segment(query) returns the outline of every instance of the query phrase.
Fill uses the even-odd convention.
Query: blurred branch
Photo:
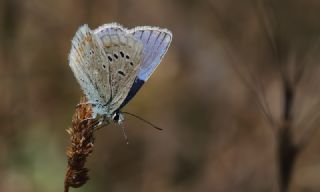
[[[283,76],[283,87],[284,95],[283,93],[284,98],[283,115],[282,117],[283,121],[283,125],[279,128],[277,142],[278,140],[278,156],[279,160],[280,182],[280,188],[282,192],[286,192],[288,191],[292,176],[293,168],[297,156],[300,151],[298,150],[293,141],[292,136],[292,110],[293,104],[295,97],[295,89],[287,78],[287,76]]]
[[[296,126],[298,127],[302,127],[306,128],[313,125],[313,121],[314,121],[318,118],[320,117],[320,113],[319,110],[320,106],[320,102],[318,102],[312,106],[314,107],[312,108],[307,112],[305,116],[302,120],[298,122]]]
[[[277,141],[278,143],[278,161],[280,181],[280,191],[283,192],[287,192],[289,188],[289,185],[291,181],[294,164],[297,158],[297,156],[299,152],[298,148],[294,145],[292,138],[291,129],[292,126],[290,121],[286,122],[285,121],[278,131]]]
[[[267,15],[266,6],[263,2],[264,1],[260,0],[258,1],[252,1],[255,6],[256,4],[257,14],[262,24],[261,26],[262,28],[268,43],[269,43],[271,49],[275,59],[278,63],[280,61],[279,48],[277,43],[276,42],[275,33],[275,29],[273,28],[275,25],[275,23],[271,23],[271,19],[270,21],[271,16],[269,15]],[[274,19],[275,19],[274,15],[273,18]]]
[[[261,25],[262,30],[266,37],[266,41],[269,45],[275,64],[278,64],[281,79],[283,95],[283,107],[281,119],[282,123],[280,125],[276,125],[273,120],[271,112],[266,98],[265,91],[261,83],[259,78],[256,78],[247,65],[244,65],[249,74],[247,78],[238,70],[235,64],[240,61],[234,59],[234,54],[230,54],[233,60],[232,67],[236,72],[250,91],[252,91],[257,98],[257,102],[263,113],[269,121],[274,129],[276,134],[278,163],[279,167],[279,180],[280,190],[283,192],[287,192],[291,181],[294,165],[302,149],[295,143],[293,141],[292,130],[293,132],[294,106],[295,101],[296,103],[297,88],[305,75],[306,63],[298,66],[296,62],[297,60],[295,52],[289,52],[288,44],[279,40],[280,34],[276,29],[277,24],[275,15],[273,10],[267,10],[266,1],[258,0],[260,1],[252,1],[256,8],[258,17]],[[221,19],[224,17],[219,16],[218,11],[212,6],[217,18],[220,20],[221,32],[224,31]],[[228,46],[226,49],[229,53],[233,53]],[[227,36],[225,39],[229,39]],[[225,34],[224,32],[220,34]]]
[[[312,56],[313,54],[317,54],[316,52],[319,48],[320,42],[320,38],[318,37],[314,42],[313,46],[309,49],[300,63],[301,63],[301,67],[297,67],[299,68],[297,70],[296,81],[292,83],[298,88],[302,88],[309,87],[311,91],[310,95],[315,95],[314,91],[316,86],[318,85],[317,81],[311,79],[316,75],[312,74],[314,70],[311,65],[311,63],[310,58],[314,58]],[[306,114],[302,117],[300,121],[296,122],[296,127],[301,128],[303,128],[304,132],[310,132],[309,128],[310,129],[314,129],[313,127],[315,123],[320,116],[319,111],[320,105],[320,101],[319,101],[312,106]],[[308,136],[309,134],[302,133],[298,142],[297,143],[301,149],[305,146],[306,146],[306,140],[310,140]],[[296,105],[295,106],[293,110],[294,111],[296,116],[300,116],[303,110]],[[303,90],[302,90],[301,92],[307,92]],[[307,86],[302,86],[304,85],[309,85]],[[313,132],[315,131],[310,131]]]
[[[296,127],[302,129],[302,133],[299,134],[300,136],[298,140],[295,144],[298,149],[298,151],[302,151],[316,130],[316,126],[314,126],[318,121],[320,117],[320,113],[319,111],[320,105],[320,101],[315,104],[309,110],[300,121],[296,123]],[[306,53],[302,61],[299,61],[300,65],[294,65],[296,66],[293,71],[293,78],[291,82],[293,88],[297,93],[297,90],[303,81],[305,79],[309,79],[309,81],[305,82],[306,85],[310,86],[310,81],[312,82],[316,82],[317,81],[312,81],[310,80],[314,75],[312,74],[313,70],[311,66],[310,65],[310,61],[309,61],[311,57],[319,47],[320,43],[319,42],[320,38],[318,38],[313,42],[315,42],[306,52]],[[295,108],[291,108],[292,112],[299,111],[297,112],[301,111],[301,109],[294,107]],[[311,86],[310,88],[311,90],[315,90],[315,86]],[[317,94],[313,92],[309,94],[313,95]],[[295,116],[298,116],[300,114],[295,113]]]
[[[273,131],[276,131],[276,123],[275,123],[270,110],[269,105],[266,99],[264,89],[261,82],[259,78],[255,78],[254,74],[251,72],[249,68],[245,62],[241,62],[245,68],[248,74],[249,79],[245,78],[245,75],[240,71],[236,65],[242,59],[235,59],[236,55],[235,57],[234,51],[230,51],[232,50],[228,45],[224,44],[224,48],[225,52],[229,54],[231,57],[232,62],[231,63],[231,67],[239,77],[243,83],[248,89],[255,97],[254,101],[258,106],[262,112],[265,119],[271,126],[273,129]],[[223,23],[221,18],[223,18],[224,17],[220,16],[218,12],[212,2],[211,1],[210,5],[213,11],[212,11],[216,16],[219,22],[220,32],[221,30],[220,34],[224,36],[222,37],[226,40],[230,39],[225,34],[225,30],[222,23]]]
[[[303,150],[308,144],[312,139],[311,138],[316,134],[314,134],[317,130],[317,128],[319,127],[315,126],[320,120],[320,116],[319,107],[318,110],[315,114],[312,119],[310,117],[310,121],[308,121],[304,127],[303,132],[301,134],[300,138],[297,143],[298,148],[301,150]]]
[[[270,25],[270,16],[267,16],[265,6],[262,1],[259,1],[257,5],[258,13],[260,17],[263,24],[263,28],[275,59],[280,68],[281,79],[283,87],[283,104],[282,125],[278,128],[277,141],[278,145],[277,146],[279,168],[280,184],[280,190],[283,192],[287,192],[291,181],[294,164],[296,160],[298,155],[301,151],[293,141],[292,133],[293,121],[293,108],[296,97],[297,90],[297,86],[301,80],[305,70],[305,65],[301,66],[298,70],[295,66],[296,57],[284,63],[284,58],[289,56],[286,54],[281,54],[279,49],[279,45],[275,38],[275,34],[274,29],[271,27],[276,25]],[[291,71],[289,67],[293,67]],[[290,71],[292,73],[290,76]]]

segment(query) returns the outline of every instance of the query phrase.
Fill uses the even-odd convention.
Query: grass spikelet
[[[68,160],[67,170],[64,183],[65,186],[64,191],[67,192],[69,191],[69,187],[77,188],[83,186],[87,182],[89,178],[88,173],[89,169],[85,168],[86,158],[92,153],[94,144],[94,128],[99,122],[94,119],[90,119],[92,116],[92,110],[91,105],[85,104],[80,104],[76,109],[73,116],[72,121],[72,126],[66,130],[70,137],[71,143],[66,152]],[[88,100],[83,96],[80,100],[80,103],[84,103]]]

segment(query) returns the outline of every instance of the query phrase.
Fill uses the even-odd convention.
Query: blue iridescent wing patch
[[[121,105],[118,110],[125,106],[135,95],[146,81],[148,80],[151,75],[155,70],[160,63],[162,58],[166,52],[172,40],[172,33],[166,29],[161,29],[157,27],[137,27],[130,30],[129,31],[134,37],[142,41],[143,45],[142,62],[137,76],[127,96],[124,101]]]
[[[162,58],[166,52],[167,51],[172,39],[172,33],[166,29],[161,29],[157,27],[137,27],[130,30],[129,31],[134,37],[142,41],[143,45],[142,61],[141,64],[138,76],[138,78],[144,81],[147,81],[148,79],[155,70],[156,68],[160,63]]]

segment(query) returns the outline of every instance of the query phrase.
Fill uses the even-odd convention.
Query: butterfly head
[[[120,124],[124,121],[124,117],[122,113],[118,111],[116,111],[112,116],[112,120],[117,123]]]

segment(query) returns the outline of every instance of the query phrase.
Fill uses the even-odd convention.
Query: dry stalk
[[[67,151],[68,164],[64,184],[65,186],[64,191],[67,192],[69,191],[69,187],[78,188],[85,184],[89,178],[88,173],[89,169],[85,168],[85,163],[88,156],[92,153],[95,139],[93,134],[94,132],[94,128],[98,123],[98,121],[93,119],[87,119],[92,117],[92,110],[91,105],[84,104],[78,106],[75,111],[72,120],[72,127],[66,130],[70,136],[71,144],[68,148]],[[86,99],[84,96],[80,99],[80,103],[86,103]]]

